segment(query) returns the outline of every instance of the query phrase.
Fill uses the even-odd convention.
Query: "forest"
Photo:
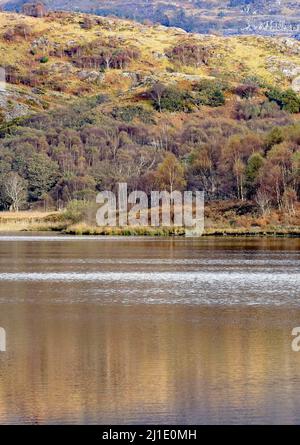
[[[118,35],[108,37],[104,32],[97,39],[54,43],[48,40],[41,48],[32,45],[32,28],[25,23],[18,23],[5,28],[2,39],[9,48],[25,41],[34,64],[6,64],[6,80],[13,88],[28,88],[42,98],[47,90],[74,96],[56,107],[51,106],[8,120],[3,112],[0,118],[0,210],[36,209],[40,207],[48,209],[64,209],[74,202],[94,201],[97,191],[114,189],[118,182],[127,182],[130,190],[139,189],[149,194],[151,190],[204,190],[207,202],[240,202],[242,207],[258,215],[266,215],[274,209],[296,216],[300,197],[300,95],[285,83],[274,84],[246,70],[234,78],[232,74],[217,71],[211,66],[217,62],[216,49],[192,37],[177,37],[165,46],[163,63],[168,64],[162,77],[146,76],[131,67],[146,64],[144,50],[136,40],[126,41]],[[56,81],[49,68],[52,60],[60,60],[80,74],[98,73],[103,82],[104,76],[127,75],[115,90],[113,84],[92,82],[70,81],[61,77]],[[86,16],[77,18],[82,33],[95,28],[109,29],[104,19]],[[216,75],[192,75],[193,70],[208,70]],[[69,16],[60,15],[46,20],[66,20]],[[168,75],[180,75],[177,80],[168,80]],[[153,29],[145,27],[146,31],[153,35]]]
[[[96,191],[110,189],[118,182],[127,182],[132,190],[137,189],[148,191],[159,188],[170,189],[169,176],[170,169],[176,169],[174,189],[204,190],[208,200],[224,200],[229,199],[254,200],[264,213],[271,206],[293,211],[300,194],[300,124],[292,120],[292,112],[299,111],[300,101],[292,92],[268,91],[263,102],[255,105],[249,97],[256,93],[255,85],[240,85],[235,93],[243,98],[236,104],[231,117],[226,117],[222,114],[224,99],[223,86],[206,84],[196,86],[192,92],[155,85],[147,92],[153,104],[153,111],[149,110],[140,105],[114,107],[109,113],[99,112],[99,106],[109,100],[104,95],[80,100],[73,105],[58,111],[38,114],[2,127],[0,144],[1,204],[2,210],[12,205],[12,198],[7,190],[7,178],[16,174],[24,190],[23,204],[27,201],[28,205],[46,200],[49,206],[57,207],[66,205],[69,201],[94,199]],[[211,108],[205,114],[201,110],[201,103]]]

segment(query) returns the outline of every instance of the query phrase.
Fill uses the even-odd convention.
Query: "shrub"
[[[274,102],[270,102],[266,101],[261,104],[253,103],[248,101],[246,102],[238,103],[236,106],[236,118],[239,120],[246,120],[246,121],[254,119],[263,118],[261,119],[270,118],[281,117],[279,116],[285,113],[279,109],[281,108]]]
[[[170,87],[164,92],[161,102],[161,106],[162,110],[173,112],[180,111],[186,112],[190,112],[192,108],[191,98],[190,94],[184,91],[179,90],[174,87]]]
[[[242,84],[236,87],[235,92],[237,95],[244,99],[248,99],[254,96],[258,92],[258,88],[257,85],[249,83],[250,84]]]
[[[95,23],[93,19],[92,21],[92,18],[88,17],[84,17],[82,22],[80,24],[82,28],[88,30],[92,29]]]
[[[46,56],[44,56],[39,59],[40,63],[42,63],[43,64],[48,62],[49,60],[50,59]]]
[[[120,107],[116,107],[113,109],[111,114],[113,118],[124,121],[125,122],[131,122],[133,119],[137,118],[141,120],[142,122],[147,123],[153,123],[153,119],[152,112],[148,110],[141,106],[137,106],[127,105],[129,106]]]
[[[175,62],[185,65],[197,67],[201,66],[203,64],[208,64],[209,52],[207,48],[195,41],[189,40],[181,42],[168,50],[166,54],[168,58]]]
[[[252,155],[248,160],[246,168],[246,185],[248,196],[248,197],[252,197],[255,193],[257,185],[257,181],[259,174],[260,170],[262,167],[264,163],[264,159],[262,155],[258,152],[256,152],[252,154]]]
[[[15,24],[14,28],[7,29],[4,34],[3,37],[6,41],[14,41],[20,38],[27,40],[28,37],[32,35],[32,31],[30,27],[26,24],[24,23],[20,23],[16,25]]]
[[[73,200],[68,203],[66,210],[64,214],[65,219],[72,222],[72,224],[76,224],[81,222],[84,220],[90,204],[89,204],[85,201],[84,201]]]
[[[225,104],[225,98],[224,93],[225,87],[222,83],[214,81],[208,80],[204,80],[198,83],[194,89],[196,92],[196,96],[195,101],[196,105],[206,105],[210,106],[215,107],[221,106]]]
[[[179,89],[173,86],[166,87],[161,84],[156,84],[149,93],[149,95],[152,99],[152,102],[155,109],[159,111],[181,112],[191,112],[193,105],[193,99],[189,92]]]
[[[265,139],[265,145],[266,151],[270,150],[273,146],[280,144],[284,141],[284,137],[282,129],[279,127],[274,127],[267,135]]]
[[[269,100],[269,101],[274,102],[278,104],[280,108],[291,113],[299,113],[300,111],[300,99],[299,95],[291,89],[283,90],[278,89],[276,88],[272,88],[266,92],[266,95]]]
[[[13,29],[8,29],[8,31],[7,29],[3,35],[4,40],[9,41],[7,42],[11,41],[14,41],[16,39],[16,35]]]

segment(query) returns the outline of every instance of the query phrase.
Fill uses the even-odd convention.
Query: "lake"
[[[291,351],[292,329],[300,324],[300,239],[257,239],[221,238],[181,239],[67,237],[32,235],[0,236],[0,326],[6,330],[8,351],[0,353],[0,424],[7,424],[144,424],[207,424],[298,423],[300,418],[300,353]]]

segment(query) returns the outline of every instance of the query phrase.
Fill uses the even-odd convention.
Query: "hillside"
[[[0,93],[0,208],[9,209],[43,207],[56,209],[71,205],[72,221],[79,222],[82,217],[91,218],[80,205],[94,198],[97,191],[111,189],[120,181],[127,182],[129,189],[151,190],[176,188],[203,189],[208,200],[225,203],[209,208],[207,217],[211,227],[225,222],[232,227],[267,227],[270,232],[274,226],[299,225],[300,163],[300,42],[294,39],[247,36],[224,37],[185,33],[179,29],[148,25],[112,18],[59,12],[38,18],[6,13],[0,13],[0,40],[1,64],[5,70],[6,86]],[[21,189],[17,203],[9,185]],[[176,173],[174,183],[170,184],[170,170]]]
[[[126,21],[60,13],[53,13],[44,18],[38,19],[17,14],[0,13],[0,38],[1,64],[5,68],[8,85],[7,95],[9,102],[8,115],[14,117],[25,114],[30,110],[42,110],[67,101],[75,97],[109,92],[112,99],[117,96],[117,102],[121,93],[124,101],[144,90],[155,81],[170,83],[185,81],[189,83],[205,78],[225,80],[234,86],[249,76],[258,78],[261,82],[286,88],[291,86],[298,91],[300,80],[300,44],[296,40],[284,38],[242,37],[223,38],[218,36],[188,35],[181,30],[159,26],[146,26],[130,21]],[[193,63],[185,65],[168,56],[168,50],[185,41],[195,42],[208,53],[208,62],[197,64]],[[94,52],[105,47],[113,52],[119,51],[126,60],[117,66],[101,67],[97,61],[87,60],[87,54],[92,55],[93,51],[88,45],[96,46]],[[126,48],[131,48],[137,54],[125,55]],[[84,51],[85,46],[87,53],[82,55],[81,62],[79,53]],[[2,95],[2,107],[6,107]],[[88,26],[84,24],[86,19]]]
[[[169,26],[181,27],[187,31],[206,33],[218,32],[224,35],[247,34],[287,36],[296,36],[300,34],[300,10],[298,1],[294,0],[193,0],[171,0],[167,1],[157,0],[137,0],[133,1],[123,0],[45,0],[44,2],[50,10],[61,10],[90,12],[102,15],[113,15],[142,21],[146,19]],[[3,0],[4,6],[6,10],[20,10],[27,0]]]

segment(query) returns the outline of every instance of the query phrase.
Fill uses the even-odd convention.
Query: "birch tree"
[[[26,202],[27,194],[27,185],[26,181],[22,178],[15,172],[10,172],[7,176],[4,182],[4,189],[6,198],[10,205],[10,211],[18,212],[21,205]]]

